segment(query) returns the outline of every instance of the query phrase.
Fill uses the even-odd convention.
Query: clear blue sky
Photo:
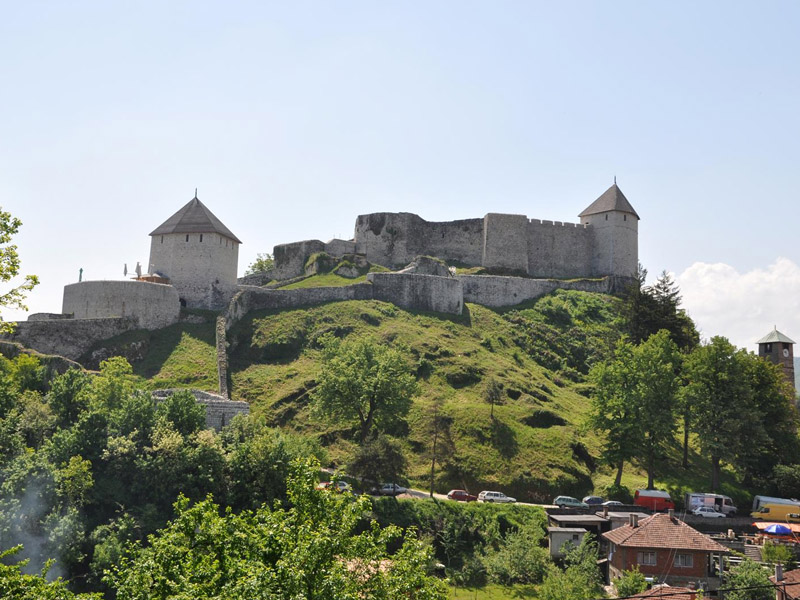
[[[640,215],[640,259],[653,275],[667,268],[681,281],[687,308],[707,335],[722,334],[745,346],[776,325],[800,341],[800,257],[795,239],[800,180],[800,2],[780,2],[274,2],[5,2],[0,23],[0,206],[24,220],[17,240],[25,269],[43,280],[28,302],[33,312],[59,312],[63,285],[77,280],[79,267],[88,279],[121,279],[123,264],[148,263],[149,233],[199,191],[199,196],[242,241],[240,269],[277,243],[313,238],[350,237],[357,214],[379,211],[411,211],[429,220],[477,217],[493,210],[569,222],[612,183],[614,177]]]

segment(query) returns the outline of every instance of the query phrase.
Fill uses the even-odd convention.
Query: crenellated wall
[[[583,217],[581,224],[530,219],[523,215],[490,213],[481,219],[469,219],[445,222],[429,222],[412,213],[375,213],[357,216],[353,241],[333,240],[324,245],[319,239],[275,246],[276,279],[287,279],[302,275],[307,260],[313,253],[325,251],[334,256],[355,252],[365,257],[369,262],[395,269],[403,267],[417,256],[432,256],[448,262],[468,266],[481,266],[500,272],[514,272],[538,278],[575,278],[634,275],[638,265],[638,217],[631,213],[611,210]]]

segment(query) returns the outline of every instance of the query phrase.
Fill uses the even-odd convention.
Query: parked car
[[[604,498],[597,496],[587,496],[582,499],[582,502],[588,505],[602,505],[604,502]]]
[[[701,506],[692,511],[693,515],[710,518],[725,518],[726,515],[713,509],[713,508],[705,506]]]
[[[553,504],[560,508],[588,508],[589,505],[576,499],[576,498],[568,496],[558,496],[553,500]]]
[[[611,507],[618,506],[624,506],[624,503],[614,500],[609,500],[602,503],[602,506],[607,506]]]
[[[408,489],[399,485],[395,483],[384,483],[372,489],[370,493],[374,495],[389,496],[396,496],[407,492]]]
[[[495,491],[481,491],[478,496],[478,501],[489,503],[515,503],[516,499],[512,497],[507,496],[501,492]]]
[[[334,482],[321,482],[315,487],[318,489],[329,489],[335,491],[342,492],[347,491],[351,491],[351,487],[350,484],[343,480],[339,480]]]
[[[466,490],[458,489],[452,489],[447,494],[447,498],[451,500],[467,502],[473,501],[477,501],[478,497],[474,495],[469,494]]]

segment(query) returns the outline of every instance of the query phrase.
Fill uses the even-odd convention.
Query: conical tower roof
[[[625,212],[633,215],[638,219],[640,218],[615,182],[611,187],[607,190],[579,215],[579,217],[589,216],[589,215],[613,211]]]
[[[179,233],[218,233],[238,243],[243,243],[195,196],[195,197],[148,235],[152,236]]]
[[[794,344],[795,342],[782,333],[778,331],[776,327],[773,330],[756,342],[758,344],[784,342],[782,343]]]

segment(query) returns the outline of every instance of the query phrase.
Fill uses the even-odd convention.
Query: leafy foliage
[[[363,512],[369,508],[369,500],[315,490],[314,483],[318,465],[310,462],[295,464],[288,481],[290,508],[264,507],[236,514],[228,509],[222,513],[210,498],[191,506],[188,499],[181,497],[176,504],[177,518],[162,531],[150,537],[148,546],[136,548],[109,577],[120,600],[183,598],[231,599],[314,598],[395,598],[400,596],[434,600],[446,598],[446,590],[441,582],[427,574],[431,553],[410,533],[404,535],[395,527],[371,527],[359,533],[355,530]],[[397,542],[402,545],[390,557],[386,547]]]
[[[21,264],[16,245],[10,243],[13,236],[17,234],[22,223],[18,218],[14,217],[9,213],[0,209],[0,282],[7,283],[18,275]],[[39,282],[37,275],[26,275],[22,283],[0,294],[0,307],[7,307],[26,310],[25,300],[26,294],[32,290]],[[0,319],[0,332],[7,333],[13,331],[13,325]]]
[[[274,258],[272,254],[266,253],[258,253],[256,258],[247,268],[244,275],[250,275],[268,271],[274,267]]]
[[[411,399],[417,390],[416,381],[404,356],[400,351],[366,340],[344,341],[329,335],[322,340],[324,367],[313,395],[319,413],[338,420],[357,419],[361,443],[366,440],[374,427],[385,429],[406,415],[411,405]]]
[[[744,560],[741,564],[731,569],[726,576],[725,588],[733,588],[733,590],[725,593],[726,599],[735,600],[770,600],[775,597],[775,592],[769,581],[769,572],[759,564],[751,560]],[[735,589],[737,588],[759,588],[757,589]]]

